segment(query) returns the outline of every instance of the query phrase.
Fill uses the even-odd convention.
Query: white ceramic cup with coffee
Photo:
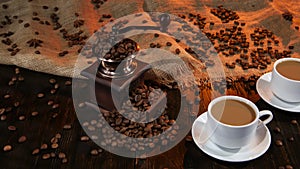
[[[274,94],[276,96],[282,100],[288,102],[300,102],[300,59],[298,58],[285,58],[277,60],[274,64],[274,66],[272,71],[271,86],[270,84],[271,90]]]
[[[249,144],[254,137],[257,129],[260,125],[269,123],[273,118],[272,112],[268,110],[259,111],[257,107],[254,103],[247,99],[237,96],[221,96],[211,101],[208,107],[207,120],[205,129],[208,135],[208,139],[209,139],[216,144],[222,147],[231,149],[240,148]],[[258,119],[263,116],[268,116],[265,120],[261,121]]]

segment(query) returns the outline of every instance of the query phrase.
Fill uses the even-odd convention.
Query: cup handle
[[[273,115],[271,111],[267,110],[263,110],[259,112],[259,118],[263,116],[268,115],[268,118],[262,121],[263,124],[267,124],[273,119]]]

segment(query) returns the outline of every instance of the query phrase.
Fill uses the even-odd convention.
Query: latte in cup
[[[211,109],[213,117],[219,121],[225,124],[237,126],[241,125],[245,125],[250,123],[255,120],[256,115],[255,112],[250,106],[243,102],[236,100],[224,100],[215,104]]]
[[[249,144],[256,135],[256,131],[259,125],[266,124],[270,122],[273,117],[272,113],[268,110],[259,111],[255,104],[249,100],[241,97],[235,96],[221,96],[211,101],[208,107],[206,127],[206,133],[207,139],[209,139],[216,144],[222,147],[234,149],[236,148],[240,148]],[[260,123],[259,121],[259,117],[267,115],[268,117]]]
[[[300,81],[300,63],[299,61],[289,60],[287,61],[286,61],[279,63],[276,67],[276,68],[278,72],[278,73],[287,78],[293,80]]]
[[[289,102],[300,102],[300,59],[298,58],[284,58],[278,60],[274,63],[274,67],[272,73],[272,77],[270,86],[271,90],[275,96],[284,101]]]

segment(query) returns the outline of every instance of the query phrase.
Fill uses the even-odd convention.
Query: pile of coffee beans
[[[216,8],[211,9],[210,13],[211,12],[214,15],[221,19],[223,23],[228,23],[229,21],[238,20],[239,18],[238,14],[235,12],[231,10],[225,8],[221,5]]]
[[[108,53],[105,54],[103,58],[107,60],[120,61],[121,61],[131,55],[135,53],[139,50],[136,42],[130,39],[123,39],[111,48]],[[95,54],[97,54],[96,51]]]

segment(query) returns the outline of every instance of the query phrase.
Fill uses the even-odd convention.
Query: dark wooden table
[[[161,169],[165,168],[172,169],[182,168],[193,169],[199,168],[203,169],[210,168],[214,169],[241,168],[249,169],[258,168],[274,169],[282,167],[288,168],[292,167],[295,169],[300,168],[300,128],[298,122],[300,122],[300,114],[283,111],[272,107],[259,98],[258,93],[244,91],[242,83],[235,83],[235,88],[227,91],[227,94],[232,94],[246,97],[255,102],[259,109],[268,109],[272,111],[274,115],[273,121],[267,125],[271,133],[272,141],[271,146],[265,154],[258,158],[248,162],[236,163],[224,162],[210,157],[204,153],[196,146],[194,142],[184,138],[179,144],[170,150],[162,154],[150,158],[142,159],[125,158],[110,153],[104,150],[96,155],[89,154],[93,149],[97,150],[101,148],[91,141],[81,141],[80,138],[86,135],[78,121],[74,108],[72,97],[72,86],[64,84],[70,79],[31,71],[20,68],[20,74],[15,73],[15,66],[0,65],[0,111],[3,107],[0,124],[0,169],[59,168],[74,168],[86,169],[90,168],[107,169],[113,168],[146,169],[146,168]],[[59,147],[54,149],[50,147],[51,139],[59,132],[61,137],[58,141]],[[48,145],[48,149],[42,150],[36,155],[32,155],[33,150],[40,147],[44,143]],[[50,78],[56,79],[58,85],[55,93],[51,94],[51,91],[56,85],[48,83]],[[206,112],[206,107],[210,100],[205,100],[200,108],[200,113]],[[24,135],[28,139],[23,143],[19,143],[18,138]],[[62,152],[67,156],[64,161],[57,156]],[[7,145],[11,145],[13,150],[7,151],[2,150]],[[51,154],[56,157],[47,158],[44,154]],[[44,94],[42,98],[37,97],[38,92]],[[8,85],[12,78],[15,80],[14,84]],[[49,100],[53,100],[53,104],[48,105]],[[282,141],[282,146],[279,146],[278,140]],[[15,130],[10,126],[16,126]],[[70,130],[66,124],[71,126]]]

